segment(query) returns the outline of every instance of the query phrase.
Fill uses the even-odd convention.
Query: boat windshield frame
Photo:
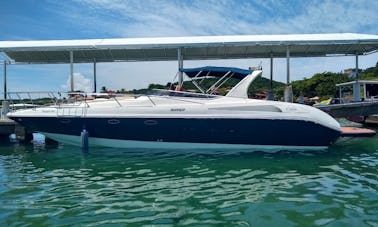
[[[171,90],[161,89],[152,89],[151,91],[147,93],[147,96],[167,96],[171,97],[190,98],[208,99],[212,99],[221,97],[220,95],[208,94],[201,93],[197,93],[182,91]]]
[[[205,66],[207,67],[193,68],[180,68],[179,71],[184,73],[190,80],[190,81],[198,90],[204,94],[209,94],[211,95],[217,93],[219,88],[227,82],[231,78],[235,78],[239,80],[242,80],[249,75],[256,69],[250,68],[247,70],[241,69],[239,68],[227,67]],[[206,78],[218,78],[218,80],[207,89],[200,86],[201,82]],[[197,80],[201,81],[198,84]]]

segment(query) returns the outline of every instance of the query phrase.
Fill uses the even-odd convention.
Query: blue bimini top
[[[223,76],[228,72],[234,73],[232,77],[241,80],[254,71],[251,69],[243,69],[231,67],[225,67],[205,66],[207,67],[189,68],[181,68],[180,71],[185,73],[188,77],[192,78],[197,76],[198,78],[209,77],[219,77],[219,78]]]

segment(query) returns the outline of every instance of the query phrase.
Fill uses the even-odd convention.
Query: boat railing
[[[22,91],[18,92],[7,92],[7,100],[9,104],[9,112],[11,112],[22,109],[34,109],[48,106],[52,108],[58,108],[57,112],[59,116],[82,116],[86,114],[86,109],[94,102],[110,100],[114,101],[118,106],[122,107],[124,102],[120,101],[127,96],[135,98],[143,95],[130,95],[125,94],[103,93],[75,92],[44,91],[43,91]],[[143,96],[148,98],[152,105],[156,105],[155,97],[179,100],[185,102],[204,104],[199,100],[208,99],[212,99],[220,97],[219,95],[197,93],[182,91],[155,89]],[[1,110],[1,116],[8,114]]]
[[[64,92],[41,91],[28,91],[26,92],[23,91],[19,92],[7,92],[7,100],[9,103],[9,110],[12,111],[29,108],[35,108],[52,105],[57,105],[71,102],[66,93]]]
[[[22,91],[20,92],[7,92],[7,99],[6,99],[9,103],[9,112],[11,112],[22,109],[33,108],[33,109],[47,106],[54,107],[60,109],[65,109],[61,111],[64,115],[68,114],[72,114],[76,115],[81,111],[77,110],[89,107],[89,102],[93,100],[100,99],[112,99],[120,106],[122,106],[118,99],[120,95],[116,94],[100,93],[72,92],[65,92],[43,91],[28,91],[26,92]],[[6,113],[1,112],[4,116]]]

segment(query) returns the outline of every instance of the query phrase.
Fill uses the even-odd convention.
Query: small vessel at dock
[[[53,105],[16,111],[9,113],[8,117],[27,127],[43,134],[52,139],[65,143],[79,145],[81,140],[80,135],[84,129],[89,133],[89,146],[161,148],[273,148],[285,149],[289,148],[312,149],[325,148],[341,137],[341,128],[339,123],[329,115],[314,107],[291,103],[264,100],[248,99],[247,90],[252,81],[263,73],[261,69],[257,68],[245,70],[236,68],[222,67],[200,67],[202,68],[181,69],[191,80],[213,77],[223,80],[233,77],[241,80],[225,96],[215,95],[210,92],[215,89],[201,90],[203,94],[180,91],[164,90],[156,90],[153,94],[139,96],[133,99],[114,96],[108,99],[102,98],[91,100],[85,99],[71,103]]]

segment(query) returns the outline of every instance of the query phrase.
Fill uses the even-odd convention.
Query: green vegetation
[[[326,98],[338,96],[338,91],[336,88],[335,84],[351,81],[354,80],[347,75],[340,73],[325,72],[323,73],[319,73],[310,78],[292,82],[293,92],[293,96],[297,97],[302,94],[306,97],[312,97],[317,96]]]
[[[311,97],[318,96],[322,99],[326,99],[332,97],[338,97],[338,91],[335,85],[341,83],[348,82],[356,79],[349,77],[349,75],[341,73],[323,72],[325,73],[317,73],[311,78],[295,81],[292,82],[294,96],[298,97],[301,93],[306,97]],[[378,67],[376,66],[374,67],[368,68],[364,70],[359,71],[359,80],[378,80]]]
[[[339,83],[342,83],[355,80],[347,75],[349,74],[329,72],[325,72],[321,73],[317,73],[310,78],[305,78],[302,80],[293,81],[291,84],[293,88],[293,93],[295,97],[302,95],[306,97],[311,97],[318,96],[322,99],[325,99],[338,96],[338,91],[335,85]],[[263,93],[270,89],[270,80],[263,77],[258,77],[251,85],[248,91],[249,96],[251,97],[258,93]],[[124,89],[118,90],[117,93],[144,94],[152,89],[167,89],[171,86],[171,82],[165,85],[157,84],[150,84],[146,89],[135,89],[128,91]],[[378,80],[378,62],[376,66],[359,71],[359,78],[362,80]],[[282,98],[285,86],[284,83],[273,81],[274,97],[278,100]],[[221,94],[226,94],[228,90],[238,83],[238,80],[231,78],[217,91]],[[200,86],[207,89],[216,82],[216,79],[210,78],[201,81]],[[190,81],[186,81],[184,84],[184,90],[198,90]]]
[[[362,72],[361,79],[366,80],[378,80],[378,61],[375,67],[372,67],[368,68]]]
[[[251,85],[248,91],[249,95],[252,96],[257,93],[261,93],[267,90],[269,90],[270,86],[270,80],[262,77],[258,77]],[[171,83],[167,83],[166,85],[156,84],[149,84],[148,88],[139,89],[135,89],[127,91],[124,89],[118,90],[117,93],[128,94],[144,94],[153,89],[168,89],[171,85]],[[223,95],[226,94],[228,89],[230,89],[237,84],[239,80],[231,78],[220,88],[218,92]],[[199,85],[205,89],[210,88],[212,84],[213,84],[218,80],[213,78],[209,78],[204,80]],[[277,95],[278,95],[280,91],[283,91],[285,84],[277,81],[273,81],[273,86]],[[183,86],[185,90],[199,90],[189,81],[185,81]],[[177,83],[175,83],[174,86],[177,86]]]

